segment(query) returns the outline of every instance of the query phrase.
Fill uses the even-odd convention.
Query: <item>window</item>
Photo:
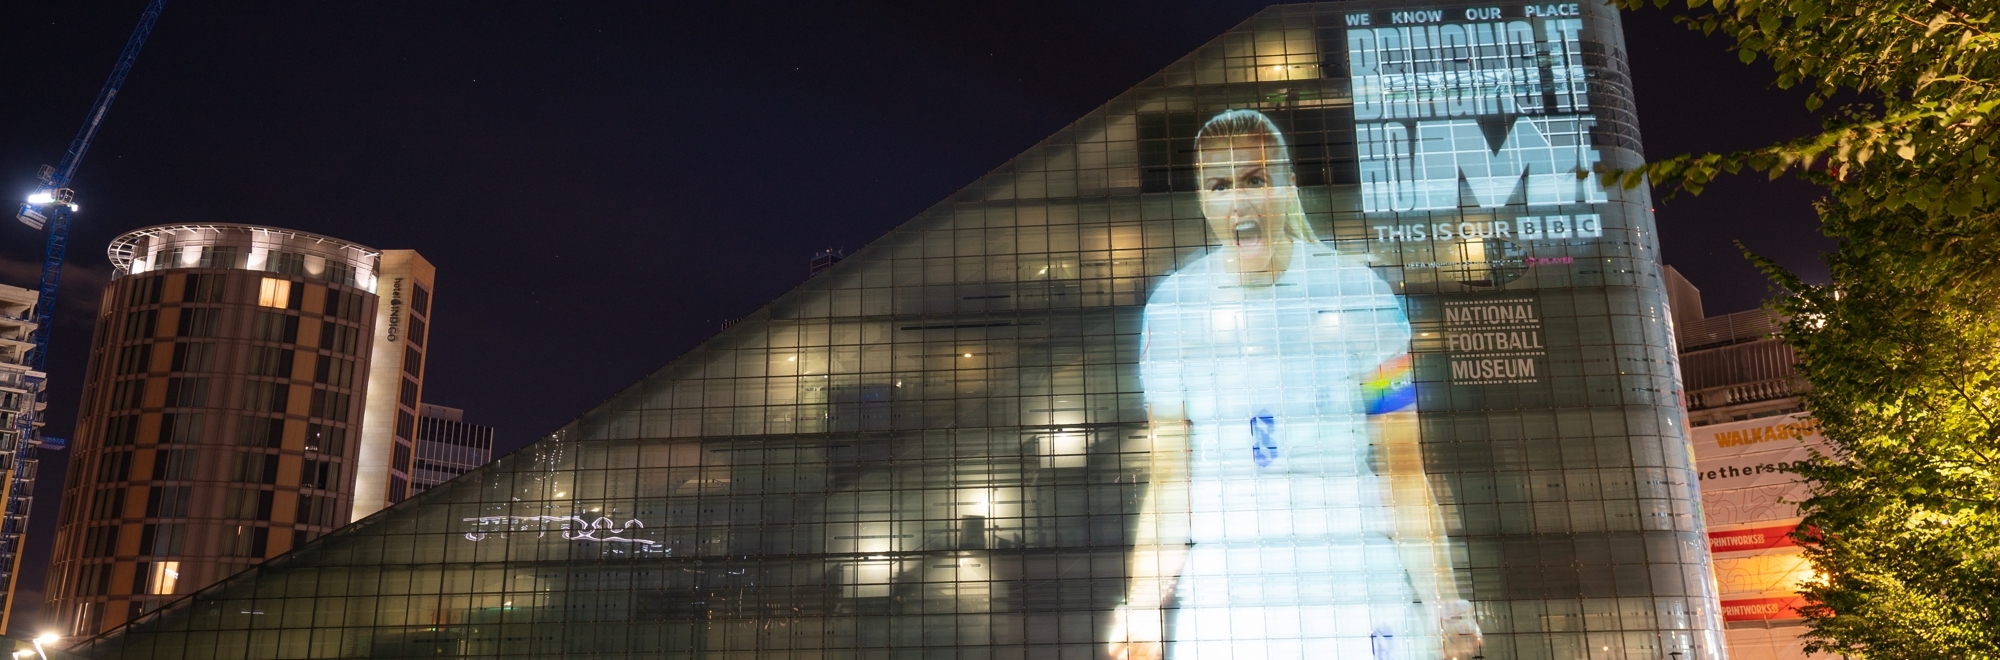
[[[194,466],[196,466],[196,452],[192,450],[160,450],[152,459],[152,479],[157,480],[194,480]]]
[[[284,378],[291,378],[295,351],[271,347],[251,347],[250,352],[250,372],[256,375]]]
[[[419,405],[419,386],[416,381],[409,379],[403,379],[400,388],[399,402],[404,406],[414,409]]]
[[[210,379],[203,377],[176,377],[167,379],[166,396],[164,405],[168,407],[206,407]]]
[[[415,416],[405,410],[400,409],[397,411],[396,434],[397,437],[405,439],[414,439]],[[396,465],[403,465],[400,462]]]
[[[207,371],[212,369],[217,348],[217,344],[205,342],[185,342],[174,344],[169,370],[185,372]]]
[[[289,387],[282,384],[258,381],[254,381],[244,384],[244,408],[251,411],[286,412],[289,395]]]
[[[308,426],[305,450],[331,456],[339,456],[344,454],[344,442],[346,429],[322,424],[313,424]]]
[[[113,416],[106,421],[104,440],[104,446],[119,446],[132,444],[136,438],[139,421],[139,415],[129,415]]]
[[[240,520],[256,520],[261,519],[258,514],[263,502],[270,491],[231,489],[226,492],[223,513],[224,518]]]
[[[335,387],[351,387],[353,382],[354,362],[345,359],[324,355],[317,357],[316,376],[316,381]]]
[[[320,348],[351,355],[358,353],[358,330],[352,327],[323,322],[321,326],[321,333]]]
[[[258,306],[270,308],[285,308],[289,304],[293,283],[289,280],[265,277],[261,279]]]
[[[139,554],[157,556],[182,554],[186,525],[178,523],[146,524],[141,529]]]
[[[148,371],[150,367],[152,344],[146,343],[138,345],[126,347],[120,350],[116,373],[120,375],[124,375]]]
[[[110,406],[111,410],[132,409],[141,408],[145,389],[146,379],[141,378],[121,381],[113,383],[110,400]]]
[[[350,401],[350,396],[346,394],[319,389],[314,389],[312,395],[309,416],[345,421],[348,417]]]
[[[409,321],[408,329],[406,337],[413,345],[420,347],[424,344],[426,325],[423,319],[412,317]]]
[[[276,418],[244,417],[239,420],[237,445],[241,446],[278,448],[282,446],[284,420]]]
[[[294,275],[304,275],[306,271],[303,255],[285,252],[277,252],[270,259],[270,270],[281,274]]]
[[[298,317],[276,313],[259,311],[253,321],[252,339],[286,343],[296,343],[299,324]]]
[[[411,451],[409,445],[399,442],[394,444],[393,458],[390,467],[393,470],[410,471],[410,467]]]
[[[403,370],[410,375],[420,378],[422,377],[422,366],[423,354],[414,348],[405,346],[405,360],[403,364]]]
[[[79,605],[72,629],[72,634],[80,637],[92,634],[100,629],[107,603],[101,602],[86,602]]]
[[[103,595],[108,593],[115,565],[107,563],[87,566],[83,567],[77,587],[77,595]]]
[[[98,466],[97,483],[105,483],[128,481],[133,453],[128,451],[105,454]]]
[[[274,484],[276,480],[279,456],[275,454],[251,453],[237,454],[236,481],[240,483],[251,483]]]
[[[234,533],[225,539],[223,555],[261,558],[266,553],[269,528],[240,525],[234,528]]]
[[[208,303],[223,302],[227,279],[227,274],[215,273],[211,274],[188,274],[185,279],[182,297],[182,302],[204,302]]]
[[[152,487],[149,493],[145,516],[150,518],[163,517],[188,517],[192,486]]]
[[[83,555],[87,558],[104,557],[111,556],[115,550],[119,527],[116,525],[92,527],[86,532],[84,544],[85,548]]]
[[[412,294],[410,300],[410,308],[416,314],[427,316],[430,299],[430,293],[423,285],[419,284],[413,286]]]
[[[308,525],[315,525],[323,527],[335,527],[336,506],[338,502],[338,497],[320,496],[302,494],[298,497],[297,508],[294,520],[297,524]]]
[[[145,562],[140,564],[141,570],[136,574],[148,577],[148,584],[143,588],[134,591],[155,595],[170,595],[175,593],[179,576],[180,561],[161,561],[159,562]]]
[[[215,336],[218,330],[221,310],[213,308],[181,308],[177,331],[177,335],[184,337],[202,337]]]
[[[123,330],[121,334],[123,339],[130,340],[146,338],[154,336],[158,313],[156,310],[127,311]]]
[[[163,444],[200,442],[205,432],[205,415],[201,413],[170,413],[162,415],[160,433],[158,442]]]
[[[142,279],[136,283],[131,291],[130,305],[157,304],[161,302],[164,286],[164,276],[155,276]]]
[[[153,480],[192,480],[196,478],[196,469],[198,458],[198,451],[191,449],[159,450],[155,455],[154,467],[152,476]]]
[[[325,316],[359,322],[362,317],[362,313],[366,297],[362,294],[342,291],[334,289],[328,289],[324,309]]]
[[[112,520],[122,518],[124,507],[126,488],[122,487],[114,487],[96,491],[93,495],[91,502],[89,520]]]
[[[302,487],[333,491],[339,489],[340,468],[339,464],[327,459],[306,458],[302,465],[301,483]]]
[[[236,268],[241,264],[240,249],[236,246],[208,246],[202,249],[201,254],[195,267],[202,268]]]
[[[355,269],[348,264],[333,260],[327,260],[324,279],[330,282],[343,285],[352,286],[357,285]]]

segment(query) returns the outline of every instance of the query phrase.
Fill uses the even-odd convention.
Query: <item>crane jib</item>
[[[32,201],[22,206],[17,216],[21,221],[40,230],[45,225],[49,231],[40,283],[40,295],[35,310],[36,327],[32,337],[34,346],[29,365],[37,371],[45,371],[62,266],[65,258],[70,220],[75,207],[66,189],[160,14],[166,0],[150,0],[84,123],[70,145],[58,167],[47,169],[36,199],[49,195],[47,202]]]

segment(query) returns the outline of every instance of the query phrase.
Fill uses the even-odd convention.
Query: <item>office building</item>
[[[1793,349],[1775,336],[1781,320],[1768,310],[1757,309],[1703,318],[1698,291],[1669,268],[1677,321],[1684,311],[1695,321],[1676,323],[1697,468],[1730,657],[1736,660],[1805,660],[1801,635],[1807,631],[1797,608],[1804,604],[1795,587],[1814,573],[1790,535],[1802,521],[1794,504],[1810,495],[1797,475],[1781,471],[1784,466],[1809,458],[1811,450],[1829,451],[1813,420],[1803,414],[1799,397],[1808,387],[1796,370]]]
[[[10,624],[39,464],[36,452],[45,445],[61,448],[42,437],[45,375],[32,369],[28,353],[34,349],[32,335],[37,326],[33,312],[39,298],[39,292],[0,284],[0,466],[4,466],[4,474],[0,474],[0,500],[6,508],[0,512],[0,591],[4,591],[4,609],[0,609],[0,631]]]
[[[1607,189],[1573,172],[1642,163],[1618,14],[1604,5],[1340,3],[1273,7],[1259,13],[532,445],[70,650],[93,658],[626,657],[1082,659],[1161,651],[1175,658],[1721,658],[1721,626],[1695,486],[1654,225],[1646,190]]]
[[[411,496],[441,484],[491,461],[493,452],[494,427],[465,423],[463,410],[423,403],[417,422],[414,463],[411,482]]]
[[[360,501],[356,478],[371,467],[387,474],[387,464],[367,464],[364,407],[385,341],[384,319],[397,323],[394,357],[403,358],[401,344],[421,342],[421,315],[388,313],[403,304],[383,304],[384,252],[338,239],[278,228],[224,224],[154,226],[120,235],[108,248],[115,275],[102,298],[76,434],[78,451],[70,465],[46,598],[70,635],[93,635],[348,523]],[[421,290],[405,281],[402,296]],[[399,376],[401,362],[386,369]]]

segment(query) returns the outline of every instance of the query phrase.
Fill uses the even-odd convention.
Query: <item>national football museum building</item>
[[[763,659],[1174,660],[1721,657],[1716,612],[1648,192],[1604,187],[1586,173],[1639,165],[1641,152],[1618,15],[1606,5],[1343,3],[1270,7],[533,445],[71,648],[89,658],[630,657]]]

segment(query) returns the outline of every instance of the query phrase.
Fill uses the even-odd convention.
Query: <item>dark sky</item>
[[[467,409],[468,420],[496,426],[504,450],[548,432],[801,281],[813,250],[863,245],[1262,8],[1258,1],[799,3],[629,3],[622,7],[550,2],[170,3],[73,184],[79,204],[52,355],[49,435],[70,436],[94,309],[109,272],[103,248],[114,235],[151,224],[206,221],[265,224],[322,233],[381,248],[416,248],[439,267],[427,401]],[[0,201],[31,191],[37,166],[59,159],[145,4],[144,0],[73,0],[0,6]],[[1722,40],[1690,34],[1658,10],[1626,16],[1643,136],[1651,157],[1754,146],[1816,129],[1798,94],[1771,89],[1768,65],[1741,65]],[[1815,233],[1811,186],[1744,176],[1658,206],[1664,256],[1703,290],[1710,314],[1755,307],[1769,288],[1732,245],[1735,240],[1819,279],[1817,255],[1832,246]],[[13,632],[33,632],[65,461],[60,453],[45,457]],[[34,288],[45,235],[8,220],[0,223],[0,282]]]

